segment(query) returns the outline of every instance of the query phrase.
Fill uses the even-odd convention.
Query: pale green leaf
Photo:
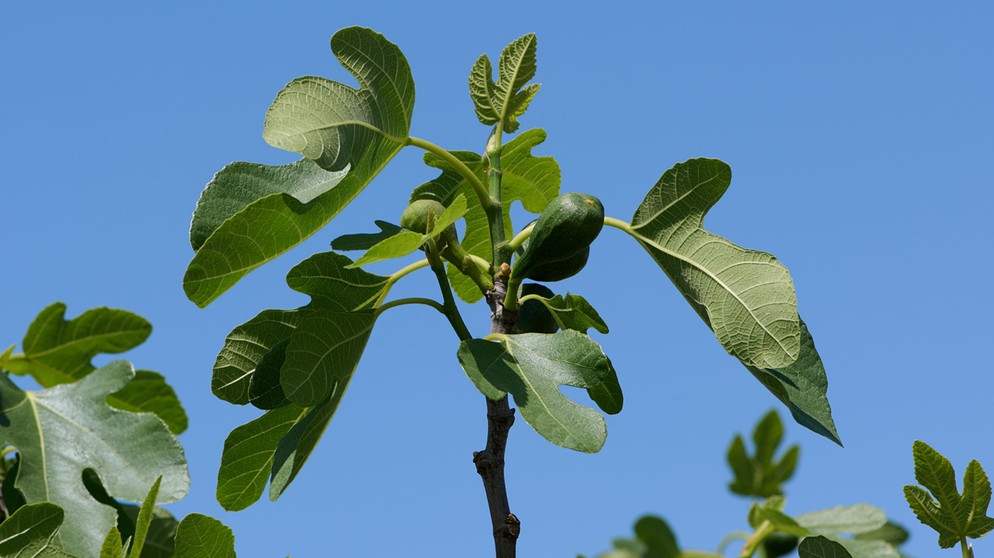
[[[175,534],[179,522],[166,510],[160,507],[155,507],[152,511],[151,521],[149,525],[141,555],[141,558],[172,558],[175,554]],[[122,505],[123,511],[134,524],[138,521],[139,507],[131,504]]]
[[[401,145],[407,138],[415,97],[413,78],[406,59],[398,47],[370,29],[351,27],[336,32],[331,40],[332,51],[346,69],[355,76],[360,86],[358,90],[334,81],[311,76],[295,79],[281,91],[267,113],[263,138],[274,147],[299,153],[329,170],[337,170],[357,161],[369,149],[368,145],[381,141]]]
[[[280,373],[280,383],[288,399],[302,406],[313,406],[325,399],[335,389],[345,389],[358,364],[376,319],[372,312],[338,312],[312,309],[297,326],[286,349],[286,357]]]
[[[841,445],[841,441],[835,426],[827,396],[828,383],[823,363],[815,347],[813,339],[805,323],[801,321],[801,344],[799,357],[792,365],[779,369],[760,369],[756,367],[745,366],[753,375],[790,410],[792,416],[797,423]]]
[[[381,220],[377,220],[373,223],[380,229],[380,233],[360,233],[344,235],[337,238],[332,241],[331,246],[334,250],[347,251],[368,250],[379,242],[396,234],[402,230],[400,226]]]
[[[832,536],[843,533],[848,534],[856,534],[868,532],[878,529],[886,524],[887,518],[883,511],[876,507],[865,504],[857,504],[849,506],[839,506],[829,509],[804,514],[796,517],[796,521],[813,535],[821,535]]]
[[[160,476],[152,486],[149,491],[139,510],[135,524],[135,532],[128,555],[130,557],[137,558],[142,555],[146,540],[153,517],[157,496],[161,485],[162,477]]]
[[[798,548],[799,558],[853,558],[851,554],[839,543],[822,536],[807,537],[801,542]]]
[[[176,532],[176,558],[235,558],[234,541],[234,534],[229,528],[215,518],[195,513],[186,516],[180,523]]]
[[[36,392],[23,392],[5,377],[0,377],[0,410],[11,424],[1,431],[0,445],[16,447],[21,456],[23,466],[15,484],[29,502],[51,501],[63,508],[74,520],[62,528],[55,538],[57,544],[76,554],[97,555],[105,535],[115,523],[114,510],[100,503],[89,495],[82,480],[84,470],[93,469],[99,474],[109,494],[115,498],[136,501],[143,499],[148,489],[159,475],[164,476],[159,498],[164,502],[176,501],[186,494],[190,483],[182,447],[161,420],[150,414],[135,414],[113,409],[106,404],[107,396],[121,388],[134,377],[133,369],[128,362],[116,361],[75,382]]]
[[[142,317],[127,311],[103,307],[88,310],[72,320],[65,321],[66,304],[54,303],[41,311],[30,326],[22,342],[23,354],[10,356],[5,362],[5,369],[16,374],[30,374],[43,388],[72,382],[87,375],[95,369],[90,360],[100,353],[117,354],[132,349],[146,340],[153,327]]]
[[[64,519],[64,511],[58,506],[48,502],[25,505],[20,508],[0,525],[0,555],[9,558],[72,558],[71,555],[58,548],[55,538]]]
[[[705,214],[718,200],[730,185],[731,171],[725,163],[712,159],[693,159],[676,165],[665,173],[650,191],[632,218],[631,233],[650,254],[709,327],[726,350],[747,365],[762,368],[783,368],[796,360],[800,351],[800,330],[795,290],[787,269],[770,254],[742,248],[705,230],[702,225]]]
[[[532,129],[524,132],[503,146],[501,158],[502,172],[502,202],[505,208],[510,208],[514,201],[519,201],[526,210],[533,213],[541,213],[549,202],[558,195],[560,186],[560,169],[553,157],[532,155],[531,151],[545,140],[546,134],[542,129]],[[476,195],[468,182],[452,166],[430,153],[425,155],[425,164],[443,171],[439,177],[418,187],[412,194],[411,201],[419,199],[433,199],[447,206],[460,194],[474,200]],[[470,203],[465,218],[465,231],[460,241],[461,245],[470,253],[488,261],[492,260],[490,234],[486,214],[478,203]],[[472,303],[482,299],[482,294],[477,285],[469,278],[450,266],[448,270],[449,279],[455,291],[462,300]],[[470,152],[454,152],[453,154],[468,166],[482,181],[486,182],[486,168],[481,155]],[[504,227],[508,234],[513,230],[509,212],[504,211]]]
[[[252,270],[280,255],[310,236],[329,222],[361,192],[406,143],[414,92],[408,64],[397,47],[369,29],[349,28],[338,32],[332,39],[332,47],[339,59],[360,80],[361,90],[319,78],[301,78],[288,85],[275,100],[267,116],[264,137],[278,147],[298,151],[328,170],[336,171],[348,168],[348,173],[334,184],[327,180],[318,188],[270,185],[276,192],[244,204],[247,198],[236,196],[241,202],[217,213],[225,215],[243,205],[219,224],[205,225],[192,244],[201,243],[184,276],[184,289],[189,299],[203,308]],[[287,188],[296,193],[307,192],[307,204],[286,193]],[[301,162],[298,173],[318,173]],[[215,197],[224,198],[224,192],[218,192]],[[204,240],[203,231],[211,233]]]
[[[581,296],[568,293],[564,296],[558,295],[550,299],[538,297],[550,311],[561,328],[579,331],[585,333],[590,327],[603,334],[608,334],[609,328],[594,308]]]
[[[195,208],[190,229],[190,241],[194,250],[198,251],[223,222],[237,214],[253,203],[269,196],[283,194],[289,196],[304,206],[335,187],[348,173],[348,169],[333,172],[327,171],[308,159],[303,159],[293,163],[277,166],[273,166],[243,162],[232,163],[222,168],[205,187]]]
[[[537,40],[535,34],[527,34],[517,39],[503,49],[498,64],[498,80],[494,83],[490,58],[483,54],[476,62],[471,71],[469,81],[470,95],[474,102],[475,111],[482,124],[491,125],[501,121],[506,132],[515,132],[518,127],[517,117],[523,114],[528,104],[537,92],[539,86],[535,84],[525,88],[526,84],[536,75],[536,48]]]
[[[612,411],[612,400],[594,396],[606,385],[617,381],[613,368],[598,344],[585,335],[574,331],[562,331],[554,334],[522,334],[508,335],[499,343],[476,339],[462,342],[458,354],[460,362],[469,377],[486,396],[493,398],[505,392],[511,393],[522,417],[540,434],[554,444],[589,453],[599,451],[606,438],[606,426],[603,416],[593,409],[576,404],[559,390],[560,385],[586,388],[597,403],[606,405]]]
[[[402,230],[392,236],[381,241],[372,247],[361,257],[349,267],[358,267],[385,260],[402,257],[414,252],[423,246],[429,239],[438,237],[444,230],[464,216],[467,210],[466,196],[459,194],[448,206],[438,218],[429,232],[422,234],[408,230]]]

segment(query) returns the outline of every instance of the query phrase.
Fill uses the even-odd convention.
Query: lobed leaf
[[[234,535],[231,530],[217,519],[197,513],[191,513],[182,520],[177,528],[176,535],[176,558],[235,558],[234,541]]]
[[[608,413],[620,411],[621,402],[616,373],[598,344],[585,335],[574,331],[562,331],[554,334],[518,334],[505,336],[500,343],[477,339],[462,342],[458,354],[461,365],[475,385],[489,398],[498,399],[508,393],[512,394],[523,418],[540,434],[554,444],[591,454],[600,450],[606,438],[606,426],[603,416],[593,409],[576,404],[559,391],[560,385],[585,388],[597,404]]]
[[[343,235],[333,240],[331,244],[332,249],[342,251],[348,251],[367,250],[381,241],[395,235],[401,231],[401,227],[385,221],[375,220],[374,223],[381,231],[377,233],[362,233]]]
[[[263,137],[274,146],[298,152],[314,162],[301,162],[277,168],[253,168],[252,180],[245,181],[243,163],[229,171],[230,177],[214,178],[219,185],[201,199],[205,206],[191,228],[191,240],[196,252],[184,276],[184,289],[189,299],[203,308],[254,269],[282,254],[319,230],[347,206],[406,144],[415,89],[408,65],[399,49],[371,30],[347,27],[332,37],[332,50],[347,69],[360,81],[359,91],[329,80],[307,77],[292,81],[277,97],[267,115]]]
[[[729,484],[729,489],[738,495],[766,498],[783,494],[782,484],[791,478],[795,469],[800,448],[795,445],[787,449],[779,461],[774,461],[774,455],[782,439],[783,426],[776,411],[771,411],[762,418],[753,431],[754,455],[748,455],[742,435],[736,435],[727,452],[727,460],[735,476]]]
[[[498,62],[498,82],[493,82],[491,62],[485,53],[475,62],[470,74],[469,83],[470,92],[478,119],[485,125],[492,125],[502,122],[504,130],[510,133],[516,131],[519,125],[517,118],[524,113],[528,105],[539,89],[539,85],[535,84],[525,87],[528,81],[534,78],[536,71],[536,51],[537,39],[534,34],[527,34],[515,40],[504,48]]]
[[[71,555],[56,546],[54,539],[64,520],[64,511],[58,506],[48,501],[23,506],[0,524],[0,556],[12,558],[71,558]]]
[[[30,374],[42,387],[49,387],[78,380],[95,370],[90,360],[100,353],[118,354],[134,348],[144,342],[151,333],[152,325],[142,317],[127,311],[103,307],[88,310],[70,321],[65,320],[66,304],[57,302],[42,310],[29,327],[22,342],[23,354],[8,356],[3,362],[3,368],[16,374]]]
[[[106,404],[107,395],[117,391],[134,377],[134,371],[128,362],[116,361],[75,382],[36,392],[23,392],[5,377],[0,377],[0,412],[6,416],[10,425],[1,431],[0,446],[15,446],[24,466],[18,473],[16,485],[28,502],[52,502],[63,508],[74,520],[63,527],[55,537],[55,543],[73,554],[96,555],[103,544],[105,534],[116,523],[114,511],[91,497],[82,483],[85,469],[92,469],[99,474],[112,498],[140,501],[157,476],[164,476],[159,498],[165,502],[176,501],[185,495],[189,486],[189,478],[182,448],[163,422],[150,414],[137,414],[116,410]]]
[[[524,132],[503,146],[501,158],[502,173],[502,202],[507,209],[517,200],[529,212],[540,213],[552,199],[558,195],[560,186],[560,168],[554,159],[548,156],[536,157],[530,152],[546,139],[545,130],[533,129]],[[448,163],[430,153],[425,155],[425,164],[443,171],[440,176],[416,188],[412,194],[411,201],[419,199],[433,199],[447,206],[461,193],[469,199],[475,199],[476,194],[467,181]],[[488,261],[492,259],[490,235],[486,214],[479,204],[471,202],[464,218],[466,227],[460,244],[470,253]],[[482,299],[482,293],[472,280],[450,266],[448,272],[450,282],[459,297],[466,302],[472,303]],[[486,167],[480,155],[472,152],[453,152],[455,156],[469,167],[482,181],[486,182]],[[509,211],[504,211],[504,226],[506,231],[513,231]]]
[[[708,326],[712,329],[723,347],[747,366],[776,369],[790,365],[798,358],[801,338],[795,291],[787,269],[770,254],[742,248],[702,228],[703,217],[728,188],[731,178],[730,168],[723,162],[712,159],[691,159],[665,172],[643,201],[632,218],[631,233],[649,253]]]

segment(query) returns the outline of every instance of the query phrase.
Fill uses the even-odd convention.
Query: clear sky
[[[990,420],[994,384],[991,267],[992,159],[994,155],[994,8],[984,2],[757,3],[753,2],[560,3],[408,2],[158,2],[5,2],[0,9],[0,309],[0,345],[17,344],[36,313],[55,300],[68,303],[70,318],[94,306],[122,307],[147,317],[156,328],[148,342],[124,356],[141,368],[161,371],[178,391],[192,422],[183,437],[193,480],[191,495],[170,508],[178,517],[194,511],[216,516],[234,529],[239,556],[487,556],[493,551],[486,505],[470,454],[485,444],[484,401],[455,362],[457,340],[437,313],[420,307],[398,308],[381,319],[342,406],[304,470],[279,503],[261,501],[245,512],[224,513],[213,498],[222,443],[229,430],[256,415],[214,399],[209,390],[213,361],[228,331],[265,308],[293,308],[307,301],[283,282],[288,269],[341,234],[373,230],[373,219],[397,220],[411,189],[434,176],[410,147],[343,214],[302,246],[255,272],[203,311],[185,298],[180,281],[193,253],[188,240],[189,219],[202,188],[223,165],[235,160],[277,164],[297,159],[265,144],[260,133],[267,106],[287,81],[308,73],[353,83],[328,50],[328,39],[339,27],[371,26],[403,49],[418,86],[412,133],[451,149],[482,150],[489,129],[477,123],[467,89],[468,69],[483,51],[495,61],[504,45],[526,32],[538,33],[538,94],[522,124],[549,132],[537,154],[554,156],[562,167],[564,190],[597,194],[610,215],[627,220],[664,170],[693,156],[717,157],[732,165],[733,183],[704,224],[740,245],[773,253],[792,270],[801,308],[828,371],[830,399],[844,449],[788,421],[788,440],[802,445],[799,473],[788,487],[788,513],[862,502],[880,506],[912,531],[911,555],[936,556],[935,533],[918,523],[903,501],[902,486],[914,482],[911,443],[920,438],[951,458],[959,475],[973,457],[994,473]],[[588,298],[610,325],[610,335],[593,334],[613,360],[626,395],[624,412],[608,419],[609,439],[599,455],[578,454],[547,443],[519,420],[506,453],[511,509],[523,520],[520,556],[566,556],[603,551],[644,512],[667,517],[685,547],[714,549],[725,532],[745,528],[747,502],[728,494],[724,453],[733,433],[749,429],[768,408],[783,408],[718,343],[653,262],[630,238],[612,228],[594,245],[588,272],[561,285]],[[486,332],[488,313],[481,306],[463,311],[477,332]],[[994,553],[990,537],[976,543],[977,556]],[[433,285],[424,277],[411,281],[411,294]]]

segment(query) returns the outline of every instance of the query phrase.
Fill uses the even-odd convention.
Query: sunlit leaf
[[[412,253],[419,249],[431,238],[436,238],[447,228],[465,215],[467,208],[465,196],[460,194],[447,206],[444,212],[440,215],[430,231],[424,234],[402,229],[396,234],[381,241],[372,247],[361,257],[353,263],[350,267],[358,267],[385,260],[402,257]]]
[[[81,555],[97,555],[103,543],[104,536],[116,522],[114,510],[91,497],[83,485],[82,477],[85,469],[93,469],[98,473],[109,494],[115,498],[138,501],[144,498],[148,489],[159,475],[164,476],[158,499],[163,502],[177,501],[186,494],[189,484],[186,462],[181,446],[162,421],[150,414],[137,414],[116,410],[106,404],[107,395],[118,390],[135,376],[129,362],[116,361],[101,368],[74,383],[62,385],[36,392],[23,392],[5,377],[0,376],[0,412],[7,416],[10,425],[0,431],[0,446],[15,446],[20,453],[23,465],[15,483],[28,502],[52,502],[63,508],[73,521],[63,526],[54,541],[70,552]]]
[[[762,368],[783,368],[794,362],[800,351],[800,330],[795,291],[787,269],[770,254],[741,248],[705,230],[702,225],[705,214],[725,192],[731,182],[731,171],[725,163],[712,159],[693,159],[677,165],[664,173],[634,214],[631,224],[632,234],[649,253],[713,332],[726,350],[747,365]]]
[[[585,333],[590,327],[603,334],[607,334],[609,330],[607,325],[589,302],[581,296],[568,293],[564,296],[557,295],[550,299],[541,299],[543,304],[548,308],[561,328],[579,331]]]
[[[598,405],[607,406],[606,412],[616,412],[620,406],[620,388],[616,388],[618,398],[603,397],[604,393],[616,391],[605,386],[617,386],[616,373],[598,344],[585,335],[574,331],[563,331],[553,334],[522,334],[508,335],[499,343],[478,339],[462,342],[458,354],[460,362],[469,377],[486,396],[497,400],[506,392],[512,394],[522,417],[540,434],[552,443],[575,450],[591,453],[598,451],[606,440],[606,426],[603,416],[593,409],[576,404],[560,391],[559,386],[564,385],[585,388]]]
[[[238,190],[239,186],[220,187],[209,199],[216,205],[190,232],[196,253],[184,276],[184,289],[189,299],[203,308],[252,270],[282,254],[319,230],[349,204],[405,145],[415,91],[407,62],[397,47],[375,32],[360,28],[346,28],[332,37],[332,50],[347,69],[355,75],[361,86],[359,90],[321,78],[307,77],[294,80],[278,96],[268,112],[263,137],[274,146],[299,152],[330,172],[348,170],[344,176],[325,174],[312,163],[303,162],[278,170],[257,171],[261,183],[253,183],[251,192],[227,194],[229,188]],[[290,175],[280,179],[280,171]],[[236,200],[225,204],[218,200]]]
[[[536,74],[536,46],[537,40],[535,34],[527,34],[517,39],[503,49],[498,64],[499,75],[497,82],[493,81],[492,68],[489,58],[486,54],[482,55],[473,66],[469,79],[470,92],[478,119],[485,125],[492,125],[502,121],[504,130],[508,132],[515,132],[519,125],[517,118],[524,113],[528,105],[539,89],[539,84],[526,85]]]

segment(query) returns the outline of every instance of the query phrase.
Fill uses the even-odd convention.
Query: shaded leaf
[[[280,383],[280,371],[285,361],[286,355],[286,349],[290,341],[289,337],[270,348],[260,359],[250,377],[249,395],[250,403],[257,408],[267,410],[278,408],[290,404]]]
[[[352,260],[345,256],[331,252],[322,252],[309,257],[290,270],[287,277],[287,283],[292,289],[310,296],[312,300],[308,307],[348,312],[374,308],[378,300],[384,297],[390,285],[390,278],[370,273],[354,267]]]
[[[822,536],[807,537],[801,542],[798,548],[798,553],[800,558],[853,558],[851,554],[839,543]]]
[[[793,475],[799,452],[799,447],[795,445],[789,448],[778,461],[774,461],[774,455],[782,439],[783,426],[776,411],[770,411],[759,422],[753,431],[754,455],[748,455],[741,435],[736,435],[727,452],[727,460],[734,474],[734,478],[729,484],[729,489],[736,494],[763,498],[783,494],[782,484]]]
[[[291,187],[298,195],[300,190],[308,192],[306,204],[286,192],[287,186],[276,183],[263,187],[257,186],[253,195],[262,197],[246,202],[251,196],[237,196],[242,208],[216,225],[204,225],[201,229],[210,233],[205,239],[194,240],[194,246],[200,243],[183,279],[184,289],[189,299],[203,308],[252,270],[280,255],[310,236],[330,221],[362,191],[405,144],[414,97],[413,81],[406,61],[397,47],[369,29],[348,28],[340,31],[332,38],[332,49],[345,67],[357,77],[362,88],[358,90],[321,78],[306,77],[294,80],[280,93],[267,114],[264,137],[272,145],[300,153],[330,171],[349,170],[345,176],[330,179],[308,163],[301,162],[293,179],[299,184],[312,175],[323,176],[321,188]],[[236,206],[217,210],[221,215],[231,212]],[[310,196],[320,189],[326,190],[315,197]],[[277,192],[265,195],[266,187]]]
[[[501,155],[502,177],[502,202],[505,208],[510,208],[514,201],[519,201],[528,212],[540,213],[550,201],[558,195],[560,184],[560,169],[554,158],[547,156],[538,157],[531,154],[532,149],[543,142],[546,137],[545,130],[531,128],[503,146]],[[412,194],[411,201],[419,199],[433,199],[447,206],[461,193],[469,200],[477,199],[471,185],[450,165],[433,154],[427,153],[424,158],[426,165],[440,169],[442,173],[439,177],[416,188]],[[465,231],[460,242],[468,252],[488,261],[492,259],[489,227],[484,209],[477,203],[470,203],[465,218]],[[448,270],[449,280],[457,294],[463,300],[471,303],[482,299],[482,293],[472,280],[450,266]],[[452,154],[464,163],[485,183],[487,170],[480,154],[459,151]],[[510,233],[513,229],[508,210],[504,211],[504,229]]]
[[[920,521],[939,533],[938,545],[943,548],[953,547],[964,538],[978,538],[994,529],[994,520],[986,515],[991,496],[991,485],[979,462],[973,460],[968,464],[964,478],[964,490],[962,495],[957,491],[954,467],[943,455],[922,441],[915,441],[913,448],[916,480],[926,489],[909,485],[904,487],[905,498]]]
[[[497,82],[493,82],[491,62],[485,53],[474,64],[469,79],[470,92],[478,119],[485,125],[493,125],[503,121],[504,131],[515,132],[519,125],[517,118],[524,113],[528,105],[538,90],[538,84],[524,87],[534,77],[536,70],[536,48],[537,40],[535,34],[527,34],[515,40],[503,49],[498,64],[499,73]]]
[[[796,362],[782,369],[761,369],[754,367],[746,367],[754,376],[790,410],[792,416],[796,422],[814,432],[842,445],[833,420],[827,396],[828,381],[823,364],[806,325],[802,319],[801,324],[801,351]]]
[[[643,516],[635,523],[634,530],[637,538],[645,544],[647,549],[646,556],[652,558],[676,558],[681,554],[675,535],[667,523],[661,518],[654,516]]]
[[[12,558],[71,558],[71,555],[58,548],[54,539],[64,519],[64,512],[60,507],[49,502],[24,505],[0,525],[0,556]]]
[[[540,299],[544,305],[548,308],[561,328],[579,331],[585,333],[590,327],[603,334],[608,334],[609,328],[594,308],[582,296],[568,293],[564,296],[557,295],[550,299]]]
[[[286,349],[286,357],[280,372],[280,384],[288,400],[303,406],[313,406],[325,399],[336,389],[345,390],[360,360],[376,319],[372,312],[337,312],[321,310],[310,310],[295,330]]]
[[[288,343],[292,333],[304,314],[296,310],[276,310],[270,309],[262,312],[247,322],[236,327],[227,337],[214,365],[211,388],[215,396],[230,403],[242,405],[249,403],[252,376],[257,366],[269,352],[282,343]]]
[[[166,382],[162,375],[152,371],[138,370],[134,379],[123,388],[109,397],[108,402],[111,406],[117,409],[136,413],[141,412],[152,412],[165,422],[173,434],[180,434],[185,431],[188,425],[188,418],[178,399],[174,390]]]
[[[336,382],[328,399],[309,409],[307,413],[294,423],[285,436],[278,442],[273,460],[269,496],[272,501],[276,501],[285,491],[304,465],[335,413],[347,387],[347,380]]]
[[[83,485],[82,477],[85,469],[91,468],[99,474],[109,494],[115,498],[137,501],[142,499],[157,476],[164,476],[159,498],[165,502],[176,501],[186,494],[189,484],[186,461],[180,444],[159,419],[149,414],[135,414],[113,409],[105,403],[108,395],[118,390],[135,376],[129,362],[116,361],[75,382],[36,392],[23,392],[5,377],[0,377],[0,410],[10,422],[10,426],[0,431],[0,446],[12,445],[20,452],[23,466],[18,475],[16,486],[29,502],[52,502],[63,508],[74,519],[56,534],[55,542],[70,552],[82,555],[97,555],[103,543],[104,535],[116,523],[114,511],[91,497]]]
[[[649,253],[716,336],[726,350],[745,364],[762,368],[782,368],[794,362],[800,351],[800,330],[795,291],[787,269],[770,254],[745,249],[705,230],[702,225],[704,216],[725,192],[731,182],[731,170],[725,163],[712,159],[691,159],[665,172],[643,201],[632,218],[631,233]]]
[[[476,339],[462,342],[458,354],[460,362],[469,377],[486,396],[497,400],[506,392],[512,394],[523,418],[540,434],[552,443],[575,450],[593,453],[600,449],[606,438],[606,426],[603,416],[593,409],[576,404],[560,392],[559,385],[585,388],[595,401],[613,411],[614,399],[602,397],[604,385],[615,385],[617,381],[613,368],[598,344],[585,335],[572,331],[563,331],[553,334],[509,334],[499,343]]]
[[[191,513],[182,520],[176,530],[176,558],[235,558],[234,541],[234,535],[231,530],[218,520],[211,517],[195,513]]]
[[[399,226],[385,221],[377,220],[374,222],[381,231],[377,233],[359,233],[340,236],[332,241],[331,246],[334,250],[345,251],[367,250],[379,242],[396,234],[403,230]]]

